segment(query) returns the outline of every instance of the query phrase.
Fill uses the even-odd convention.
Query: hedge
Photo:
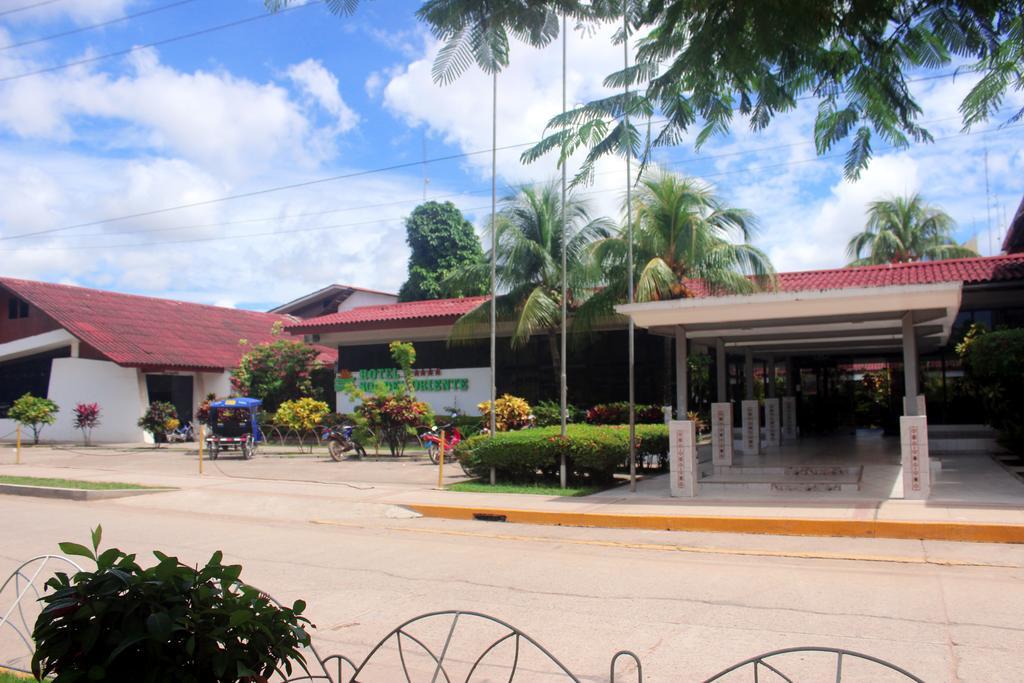
[[[487,477],[491,467],[495,468],[497,476],[503,481],[530,481],[542,477],[552,477],[558,472],[561,456],[565,452],[568,470],[575,479],[609,480],[617,468],[628,461],[628,425],[581,425],[568,425],[567,435],[563,440],[558,426],[497,433],[493,438],[485,435],[475,436],[461,443],[457,450],[458,457],[467,470],[479,477]],[[666,455],[668,450],[668,431],[665,425],[636,425],[637,453]]]

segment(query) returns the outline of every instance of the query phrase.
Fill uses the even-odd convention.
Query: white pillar
[[[749,400],[755,398],[754,385],[754,378],[753,357],[751,349],[747,349],[745,356],[745,364],[744,368],[745,374],[745,398]]]
[[[780,419],[780,402],[778,398],[766,398],[764,402],[766,447],[779,447],[781,444]]]
[[[699,471],[697,458],[696,435],[695,422],[687,420],[674,420],[669,424],[670,472],[670,495],[674,497],[697,497]]]
[[[718,402],[711,405],[712,433],[712,456],[713,466],[724,467],[731,467],[733,459],[733,410],[731,402]]]
[[[918,415],[917,397],[919,392],[918,383],[918,357],[916,340],[913,323],[913,312],[906,312],[902,319],[902,334],[904,377],[904,415],[909,416]]]
[[[928,499],[930,492],[930,467],[928,443],[927,420],[926,416],[902,416],[900,421],[901,452],[903,493],[904,499]]]
[[[723,339],[718,339],[716,345],[716,365],[717,395],[716,397],[718,402],[725,402],[729,400],[727,393],[727,361],[725,343]]]
[[[775,361],[774,356],[768,355],[766,362],[766,397],[770,398],[774,398],[776,394],[776,378]]]
[[[760,452],[760,425],[759,404],[757,400],[752,400],[748,399],[741,402],[743,445],[743,452],[747,455],[758,455]]]
[[[684,326],[675,326],[675,351],[676,395],[677,418],[685,420],[688,413],[688,361],[686,333]]]
[[[796,396],[788,395],[782,398],[782,437],[788,440],[797,439],[798,430],[796,408]]]

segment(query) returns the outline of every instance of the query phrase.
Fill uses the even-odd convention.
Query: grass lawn
[[[25,674],[12,673],[2,669],[0,669],[0,683],[25,683],[25,681],[36,680],[33,678]]]
[[[568,496],[575,497],[589,495],[610,488],[598,486],[569,486],[562,490],[557,483],[551,484],[546,483],[530,484],[497,484],[493,485],[481,480],[458,482],[447,486],[447,490],[463,492],[529,494],[553,496]]]
[[[136,489],[149,489],[153,487],[130,483],[72,480],[67,479],[0,475],[0,484],[7,484],[46,487],[92,490]],[[4,683],[1,678],[0,683]]]

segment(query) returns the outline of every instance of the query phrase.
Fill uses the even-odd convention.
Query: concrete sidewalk
[[[650,478],[639,493],[630,493],[624,486],[587,497],[554,497],[535,495],[468,493],[437,490],[437,467],[413,461],[371,462],[268,458],[249,461],[226,457],[205,466],[205,474],[199,477],[197,458],[183,449],[27,449],[21,466],[15,466],[12,449],[0,448],[0,474],[119,481],[180,488],[179,492],[147,497],[146,506],[156,506],[155,498],[167,498],[167,503],[229,514],[242,496],[272,494],[280,511],[297,506],[295,514],[308,515],[310,503],[341,513],[360,508],[362,514],[385,514],[385,508],[400,506],[424,515],[455,519],[480,519],[567,526],[881,538],[909,538],[1024,543],[1024,486],[1014,481],[1010,487],[989,498],[973,496],[975,503],[948,497],[924,501],[886,500],[792,494],[768,497],[674,499],[650,493],[655,489]],[[458,467],[445,467],[445,484],[466,479]],[[364,506],[382,506],[374,512]]]

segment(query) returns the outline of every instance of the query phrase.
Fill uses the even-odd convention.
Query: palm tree
[[[698,179],[654,169],[639,184],[633,195],[634,235],[634,257],[640,269],[636,284],[636,301],[649,301],[692,297],[705,293],[751,293],[771,284],[775,272],[766,254],[749,242],[756,230],[756,220],[749,211],[725,206],[709,185]],[[627,286],[626,264],[628,247],[624,233],[620,233],[593,243],[590,249],[594,267],[606,273],[606,286],[581,306],[574,323],[581,329],[588,329],[601,318],[613,314],[614,305],[625,301]]]
[[[496,301],[498,319],[513,324],[511,343],[513,349],[522,347],[535,334],[547,334],[556,381],[560,378],[560,355],[558,337],[561,320],[562,208],[560,184],[554,183],[522,187],[517,193],[502,200],[503,207],[497,214],[496,278],[498,294]],[[588,246],[595,240],[609,237],[612,225],[608,219],[592,219],[585,203],[568,196],[565,207],[565,236],[569,308],[574,307],[574,292],[585,291],[593,276],[587,257]],[[485,302],[460,318],[453,327],[450,336],[451,341],[458,342],[477,337],[487,321],[489,303]],[[490,258],[488,254],[484,260],[465,269],[461,277],[473,278],[477,271],[488,269]]]
[[[920,195],[916,193],[908,196],[894,196],[870,203],[865,231],[855,235],[848,243],[847,253],[850,260],[849,266],[857,266],[979,256],[974,250],[957,244],[953,238],[954,220],[939,208],[926,204]]]
[[[654,169],[639,184],[632,198],[634,222],[634,258],[640,267],[634,296],[637,302],[693,297],[705,293],[751,293],[771,284],[775,273],[767,254],[750,244],[757,222],[749,211],[725,206],[710,186],[697,179]],[[628,245],[624,231],[596,242],[591,246],[592,266],[605,274],[606,285],[582,305],[575,316],[574,330],[583,333],[614,314],[614,305],[626,302],[628,281]],[[664,401],[671,405],[670,389],[672,380],[672,339],[666,336],[664,344]]]

